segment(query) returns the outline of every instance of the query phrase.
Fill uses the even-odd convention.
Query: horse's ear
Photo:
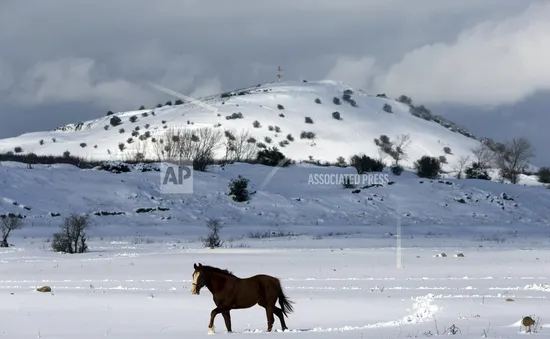
[[[198,266],[201,267],[202,267],[202,264],[200,262]]]
[[[197,269],[197,265],[198,264],[194,263],[194,269]]]

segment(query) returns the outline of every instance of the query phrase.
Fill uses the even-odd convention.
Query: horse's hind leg
[[[267,325],[267,332],[271,332],[274,322],[274,306],[272,306],[267,305],[265,306],[267,318],[268,327]]]
[[[284,317],[284,315],[281,309],[280,308],[275,306],[274,308],[274,312],[275,314],[279,319],[281,323],[282,330],[284,331],[288,329],[285,322]]]
[[[230,311],[225,311],[221,313],[224,319],[227,331],[230,333],[232,332],[231,326],[231,322]]]
[[[271,333],[272,329],[274,322],[274,315],[275,309],[274,311],[275,306],[273,305],[269,305],[263,300],[258,303],[259,306],[264,307],[266,311],[267,321],[268,326],[267,327],[267,331]]]

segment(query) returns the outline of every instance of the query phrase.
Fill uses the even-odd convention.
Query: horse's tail
[[[279,282],[280,291],[278,296],[279,304],[280,306],[284,315],[284,316],[288,317],[288,314],[294,312],[292,304],[294,304],[294,302],[289,299],[285,294],[279,280]]]

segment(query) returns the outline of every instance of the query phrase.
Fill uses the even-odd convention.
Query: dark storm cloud
[[[463,97],[455,93],[469,93],[461,87],[469,84],[454,76],[464,72],[471,63],[477,73],[483,65],[460,57],[471,52],[468,37],[477,38],[483,48],[483,37],[493,42],[512,40],[511,50],[521,48],[533,54],[533,48],[520,42],[547,30],[542,24],[532,28],[527,24],[531,18],[538,23],[547,11],[544,6],[528,9],[532,1],[500,0],[473,1],[309,0],[261,1],[257,0],[209,1],[173,0],[156,1],[140,0],[80,1],[69,0],[24,1],[3,0],[0,4],[0,104],[10,109],[0,112],[0,138],[25,131],[49,129],[61,124],[92,118],[107,110],[125,110],[166,101],[167,97],[144,85],[149,80],[191,95],[198,96],[275,80],[276,65],[281,64],[288,79],[319,79],[328,76],[370,89],[399,93],[405,91],[427,102],[449,101],[464,104],[490,103],[498,105],[502,93],[520,94],[501,103],[511,104],[525,99],[532,91],[547,84],[529,70],[529,77],[520,77],[521,83],[502,92],[487,91],[486,95],[478,88]],[[457,62],[456,73],[449,75],[442,86],[439,68],[430,74],[431,67],[447,59]],[[493,23],[485,33],[475,26],[486,22]],[[522,38],[514,40],[516,29],[519,34],[531,28]],[[485,64],[500,55],[496,54],[482,60]],[[508,53],[507,63],[517,60]],[[26,122],[25,128],[19,128],[22,121]],[[505,46],[499,46],[505,56]]]

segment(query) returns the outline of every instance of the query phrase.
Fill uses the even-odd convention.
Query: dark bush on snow
[[[362,174],[368,172],[382,172],[385,167],[385,163],[382,161],[373,159],[363,154],[359,154],[357,155],[353,155],[350,159],[350,165],[356,169],[358,174]]]
[[[130,167],[126,164],[122,163],[113,163],[105,162],[94,168],[94,169],[99,170],[107,171],[109,172],[118,174],[119,173],[126,173],[131,171]]]
[[[478,163],[474,162],[472,165],[466,168],[465,173],[467,179],[476,179],[487,180],[491,180],[490,176],[489,176],[487,171]]]
[[[240,119],[244,118],[243,114],[240,112],[236,113],[232,113],[231,115],[226,116],[226,120],[229,120]]]
[[[541,167],[537,173],[537,177],[539,182],[548,184],[549,182],[550,184],[550,168],[548,167]]]
[[[110,126],[111,124],[114,128],[115,127],[121,124],[122,122],[121,118],[118,117],[118,116],[115,116],[111,117],[110,122]]]
[[[409,97],[405,95],[401,95],[397,100],[397,101],[408,105],[412,105],[412,99]]]
[[[284,167],[289,166],[290,160],[284,156],[284,154],[279,151],[276,147],[273,147],[268,149],[264,149],[258,152],[256,159],[258,163],[268,166],[274,166]]]
[[[236,178],[231,180],[229,184],[229,194],[233,199],[234,201],[241,202],[247,201],[251,198],[248,190],[248,186],[249,180],[240,175]]]
[[[395,165],[391,167],[391,170],[393,174],[398,176],[401,175],[404,170],[404,168],[400,165]]]
[[[316,134],[314,132],[310,132],[302,131],[300,135],[300,138],[303,139],[310,139],[310,140],[315,138]]]
[[[15,154],[11,152],[0,154],[0,162],[5,161],[10,161],[23,163],[28,164],[30,163],[35,164],[53,165],[54,164],[68,164],[76,166],[82,169],[90,169],[102,163],[99,161],[92,161],[70,155],[70,152],[66,151],[62,156],[45,156],[33,154]]]
[[[427,156],[423,156],[414,163],[414,167],[418,176],[420,177],[433,179],[438,178],[441,172],[441,163],[439,159],[434,157]]]

